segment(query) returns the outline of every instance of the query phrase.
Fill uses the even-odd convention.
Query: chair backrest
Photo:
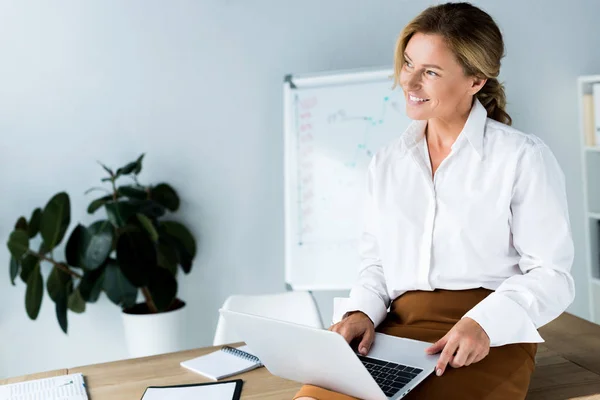
[[[319,328],[323,327],[319,311],[313,297],[309,292],[303,291],[291,291],[288,292],[260,295],[233,295],[226,299],[222,307],[224,309],[249,313],[275,319],[287,321]],[[213,342],[214,346],[242,341],[227,325],[225,320],[220,315]]]

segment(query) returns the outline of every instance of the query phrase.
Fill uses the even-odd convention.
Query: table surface
[[[539,330],[547,342],[540,345],[536,359],[536,367],[529,390],[528,400],[561,400],[565,399],[590,400],[600,400],[600,326],[566,313]],[[178,365],[181,361],[193,358],[217,350],[217,346],[155,356],[51,371],[1,380],[0,384],[12,383],[73,373],[81,373],[85,376],[90,400],[125,400],[140,399],[146,387],[209,382],[213,382]],[[291,399],[300,387],[299,383],[273,376],[263,367],[231,377],[230,379],[244,379],[242,399],[255,399],[274,400]]]
[[[180,366],[180,362],[217,350],[222,346],[217,346],[142,358],[124,360],[69,369],[67,373],[81,373],[85,376],[90,400],[123,400],[140,399],[145,389],[149,386],[161,386],[209,382],[213,381]],[[301,386],[299,383],[287,380],[271,375],[266,368],[260,368],[231,377],[230,379],[244,379],[241,399],[263,399],[268,400],[291,399]],[[236,343],[236,347],[243,343]]]

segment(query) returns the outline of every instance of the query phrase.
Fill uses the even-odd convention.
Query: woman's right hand
[[[329,330],[341,334],[349,344],[356,340],[360,340],[358,347],[358,350],[361,355],[366,356],[371,348],[375,335],[375,331],[374,324],[368,316],[362,312],[357,311],[351,313],[346,316],[339,322],[331,326]]]

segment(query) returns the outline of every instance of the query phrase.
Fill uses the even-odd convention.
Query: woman
[[[538,343],[543,341],[536,329],[559,316],[574,299],[574,283],[570,274],[573,252],[563,173],[551,151],[538,137],[514,130],[505,109],[505,93],[497,78],[504,49],[501,33],[489,14],[467,3],[451,3],[430,7],[408,24],[398,39],[395,55],[395,83],[405,92],[407,114],[414,121],[400,138],[382,149],[373,159],[368,170],[368,194],[364,233],[359,247],[362,260],[358,281],[350,293],[349,306],[342,320],[329,329],[341,334],[350,343],[357,343],[359,352],[366,356],[376,332],[432,342],[429,354],[440,353],[436,372],[410,392],[406,399],[522,399],[526,396]],[[347,399],[351,397],[306,384],[294,399]]]

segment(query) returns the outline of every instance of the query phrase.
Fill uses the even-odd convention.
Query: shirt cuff
[[[378,295],[363,287],[356,287],[351,290],[349,301],[346,305],[345,313],[355,311],[360,311],[364,313],[369,317],[376,327],[387,317],[387,308],[384,302]]]
[[[526,311],[517,303],[507,297],[495,292],[491,294],[464,315],[463,318],[468,317],[476,321],[483,329],[490,338],[490,347],[495,347],[515,343],[539,343],[544,342]]]

